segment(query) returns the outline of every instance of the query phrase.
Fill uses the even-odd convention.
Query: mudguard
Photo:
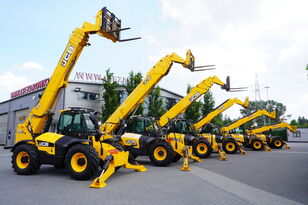
[[[32,142],[34,143],[33,140],[22,140],[13,145],[12,149],[11,147],[11,152],[13,152],[16,148],[17,146],[21,144],[25,144],[31,141]]]

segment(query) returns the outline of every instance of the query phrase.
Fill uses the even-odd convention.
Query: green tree
[[[128,95],[132,93],[133,91],[139,84],[142,80],[143,77],[141,73],[140,72],[136,73],[135,74],[132,70],[131,72],[129,72],[126,85],[124,85],[124,87]],[[140,104],[135,113],[136,115],[140,115],[143,114],[143,109],[144,111],[143,104]]]
[[[203,97],[203,102],[201,108],[202,116],[204,117],[206,116],[215,109],[215,100],[213,96],[211,91],[206,92]],[[220,126],[224,125],[223,116],[224,115],[220,114],[214,118],[211,122],[212,123],[216,124]]]
[[[164,107],[163,109],[163,102],[161,98],[160,97],[160,88],[159,86],[155,86],[152,91],[148,94],[148,102],[147,100],[148,107],[148,111],[147,115],[149,116],[156,117],[156,118],[161,117],[166,111]]]
[[[203,103],[201,109],[202,115],[205,116],[207,115],[214,110],[215,106],[215,101],[214,99],[211,91],[208,91],[208,92],[204,94],[203,99]]]
[[[191,121],[195,122],[199,119],[201,115],[200,110],[202,106],[202,102],[198,101],[196,101],[192,103],[185,112],[185,118],[188,119],[193,120]],[[187,94],[189,93],[192,88],[189,84],[187,87]]]
[[[294,125],[298,125],[297,121],[295,119],[291,120],[291,123],[289,124]]]
[[[103,81],[103,92],[102,97],[104,101],[103,105],[102,106],[102,120],[105,121],[109,118],[112,113],[116,110],[120,103],[119,95],[119,91],[116,89],[120,86],[119,85],[117,82],[113,81],[113,76],[115,75],[111,72],[109,67],[106,71],[106,74],[102,81]]]

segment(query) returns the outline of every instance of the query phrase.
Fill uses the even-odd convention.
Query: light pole
[[[267,94],[267,102],[269,100],[268,93],[269,86],[265,86],[265,87]]]

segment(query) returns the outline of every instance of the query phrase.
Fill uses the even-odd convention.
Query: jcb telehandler
[[[137,109],[139,105],[143,103],[147,95],[164,76],[167,75],[170,70],[173,63],[178,63],[192,71],[194,71],[195,67],[194,65],[195,59],[190,50],[186,54],[186,59],[183,59],[174,53],[166,56],[156,63],[141,82],[108,119],[106,121],[100,128],[101,132],[106,134],[102,136],[103,141],[114,142],[120,142],[124,149],[129,151],[133,157],[144,155],[148,155],[152,163],[157,166],[166,166],[172,162],[175,152],[186,158],[190,157],[197,161],[201,160],[193,156],[189,151],[190,149],[184,144],[180,142],[175,146],[173,146],[161,131],[159,126],[155,125],[152,118],[141,118],[138,122],[133,120],[136,118],[132,118],[126,121],[127,116]],[[113,133],[118,130],[117,137],[114,138]],[[187,170],[187,165],[185,164],[182,170]],[[133,130],[133,126],[136,126],[135,130]]]
[[[141,139],[143,138],[143,147],[148,147],[150,142],[158,136],[162,136],[171,146],[174,151],[171,159],[173,162],[177,161],[183,156],[184,160],[182,168],[183,171],[189,171],[188,158],[199,161],[199,157],[204,158],[208,156],[211,152],[211,144],[202,137],[197,136],[193,136],[187,132],[186,134],[173,132],[174,129],[168,129],[172,123],[174,118],[185,111],[190,105],[210,89],[213,84],[218,84],[224,89],[229,90],[229,83],[225,84],[215,76],[205,79],[190,91],[190,93],[182,99],[161,117],[161,118],[156,121],[153,117],[145,116],[134,116],[129,119],[123,132],[126,134],[122,135],[131,139],[136,136]],[[128,148],[131,154],[135,156],[143,155],[146,150],[136,146],[132,146]],[[164,159],[167,155],[167,149],[158,149],[153,151],[156,159]]]
[[[104,181],[113,173],[116,167],[123,167],[140,171],[147,170],[143,166],[129,163],[129,153],[121,150],[111,145],[100,140],[101,135],[96,124],[97,119],[92,111],[79,109],[67,110],[62,111],[58,126],[58,133],[54,133],[48,132],[50,126],[54,115],[54,109],[62,90],[67,86],[69,77],[84,47],[89,45],[89,34],[97,34],[114,42],[121,41],[120,36],[120,31],[126,29],[121,27],[121,21],[105,7],[97,12],[95,24],[85,22],[82,27],[74,30],[64,51],[50,79],[49,83],[37,104],[31,111],[24,123],[18,125],[16,131],[16,142],[12,149],[12,167],[17,174],[25,175],[34,174],[39,170],[41,164],[48,164],[56,166],[64,166],[72,178],[79,180],[84,180],[92,178],[97,172],[101,163],[103,170],[100,177],[94,181],[90,187],[102,187],[106,185]],[[135,38],[125,40],[134,40]]]
[[[237,150],[239,150],[241,154],[245,154],[245,152],[241,147],[237,146],[237,143],[234,138],[230,137],[216,136],[210,133],[205,132],[205,129],[201,129],[206,127],[213,119],[221,113],[235,104],[236,104],[240,105],[247,109],[249,102],[248,96],[244,102],[236,98],[227,100],[220,105],[215,108],[214,110],[194,124],[192,125],[194,130],[212,143],[214,147],[218,147],[218,144],[222,143],[222,146],[223,150],[227,153],[233,153],[229,151],[237,152]],[[221,159],[225,159],[224,158],[225,153],[221,150],[216,148],[215,150],[219,153]],[[237,149],[231,149],[229,148],[234,148],[235,146]]]
[[[219,144],[222,143],[223,147],[227,146],[230,142],[236,144],[236,141],[232,138],[227,138],[220,136],[216,136],[212,134],[207,133],[199,132],[200,128],[207,124],[218,115],[225,110],[230,107],[235,103],[239,104],[245,107],[249,106],[248,105],[248,97],[244,103],[236,98],[234,99],[229,99],[219,106],[213,111],[194,124],[189,120],[182,118],[176,118],[170,122],[171,130],[175,130],[172,132],[187,134],[194,136],[198,136],[198,138],[204,138],[210,143],[211,147],[206,146],[201,144],[195,147],[198,150],[208,157],[214,149],[219,155],[221,160],[227,160],[227,156],[225,152],[221,148]]]
[[[260,139],[255,136],[245,136],[241,134],[237,134],[231,133],[228,132],[254,119],[263,115],[267,116],[271,118],[276,118],[276,111],[270,112],[269,112],[265,110],[257,110],[249,115],[242,118],[220,129],[221,133],[225,136],[229,136],[233,138],[237,141],[239,147],[240,147],[244,146],[250,148],[250,146],[253,150],[258,151],[265,149],[267,151],[271,151],[271,150],[267,144],[267,142]],[[236,147],[231,147],[231,146],[225,151],[230,150],[228,151],[232,153],[235,151],[232,151],[238,148]]]
[[[276,123],[268,125],[263,126],[261,127],[257,127],[245,130],[246,134],[249,135],[254,135],[260,139],[264,140],[262,141],[267,141],[268,145],[272,148],[276,149],[280,149],[283,147],[287,148],[285,149],[290,149],[290,148],[286,143],[286,142],[281,139],[282,138],[278,136],[274,136],[262,134],[262,133],[266,131],[270,131],[274,129],[282,128],[286,128],[290,130],[292,132],[297,132],[297,127],[295,126],[293,126],[288,123],[284,122],[279,122],[281,123]]]
[[[231,78],[227,77],[226,83],[222,82],[217,76],[213,76],[207,78],[202,81],[196,86],[190,90],[190,92],[163,115],[159,119],[157,122],[161,127],[167,127],[168,133],[168,138],[172,139],[173,146],[176,146],[176,143],[179,141],[188,145],[191,145],[193,150],[193,154],[201,158],[205,158],[209,157],[211,153],[213,148],[217,151],[222,155],[224,154],[218,144],[213,144],[202,136],[199,136],[194,133],[189,131],[184,133],[182,129],[177,129],[180,125],[189,129],[190,123],[184,119],[178,119],[179,115],[184,113],[191,104],[197,100],[203,95],[215,84],[220,85],[222,89],[225,89],[226,91],[230,91],[230,79]],[[180,160],[180,156],[176,153],[174,161]]]

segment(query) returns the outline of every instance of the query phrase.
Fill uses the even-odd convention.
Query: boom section
[[[221,85],[222,87],[225,86],[225,83],[221,81],[218,77],[214,76],[205,79],[196,86],[183,98],[169,110],[162,116],[161,117],[158,122],[161,127],[165,126],[169,121],[169,119],[173,119],[177,116],[182,113],[194,102],[198,99],[204,94],[215,84]]]
[[[257,110],[257,111],[251,114],[236,121],[232,123],[227,126],[221,128],[221,133],[226,133],[233,129],[238,127],[254,119],[263,115],[267,116],[274,119],[275,117],[276,119],[276,111],[270,112],[269,112],[265,110]]]
[[[31,110],[24,123],[18,124],[16,131],[16,142],[27,139],[31,140],[35,136],[42,134],[48,120],[52,119],[53,115],[53,110],[58,100],[60,93],[61,89],[67,86],[69,77],[73,69],[75,64],[79,57],[84,47],[88,45],[89,35],[92,34],[97,34],[104,37],[109,39],[115,42],[119,40],[115,34],[116,32],[111,33],[103,29],[103,19],[105,19],[104,21],[106,24],[106,16],[108,11],[105,7],[101,10],[97,12],[95,24],[84,22],[81,28],[76,28],[73,32],[63,53],[57,65],[43,94],[38,102],[35,107]]]
[[[297,131],[297,127],[295,126],[293,126],[288,123],[284,122],[279,122],[281,123],[277,123],[269,125],[256,128],[248,130],[245,130],[245,131],[248,135],[252,135],[264,132],[270,130],[281,128],[286,128],[290,130],[291,132],[295,132]]]
[[[128,115],[134,111],[139,105],[143,103],[145,99],[148,94],[163,77],[167,75],[170,70],[173,63],[177,63],[182,64],[183,67],[190,69],[192,72],[194,68],[194,57],[189,49],[186,54],[186,60],[185,60],[174,53],[166,56],[156,63],[147,74],[145,77],[129,96],[125,100],[107,120],[104,124],[101,125],[100,129],[102,133],[111,134],[119,125],[121,120],[125,119]]]
[[[237,98],[231,99],[226,100],[225,102],[218,106],[211,112],[203,118],[197,122],[198,123],[193,124],[194,129],[197,131],[203,126],[206,124],[210,123],[213,119],[221,113],[225,111],[227,109],[235,104],[237,104],[242,106],[245,108],[247,108],[249,103],[249,99],[247,96],[244,102],[243,102]]]

